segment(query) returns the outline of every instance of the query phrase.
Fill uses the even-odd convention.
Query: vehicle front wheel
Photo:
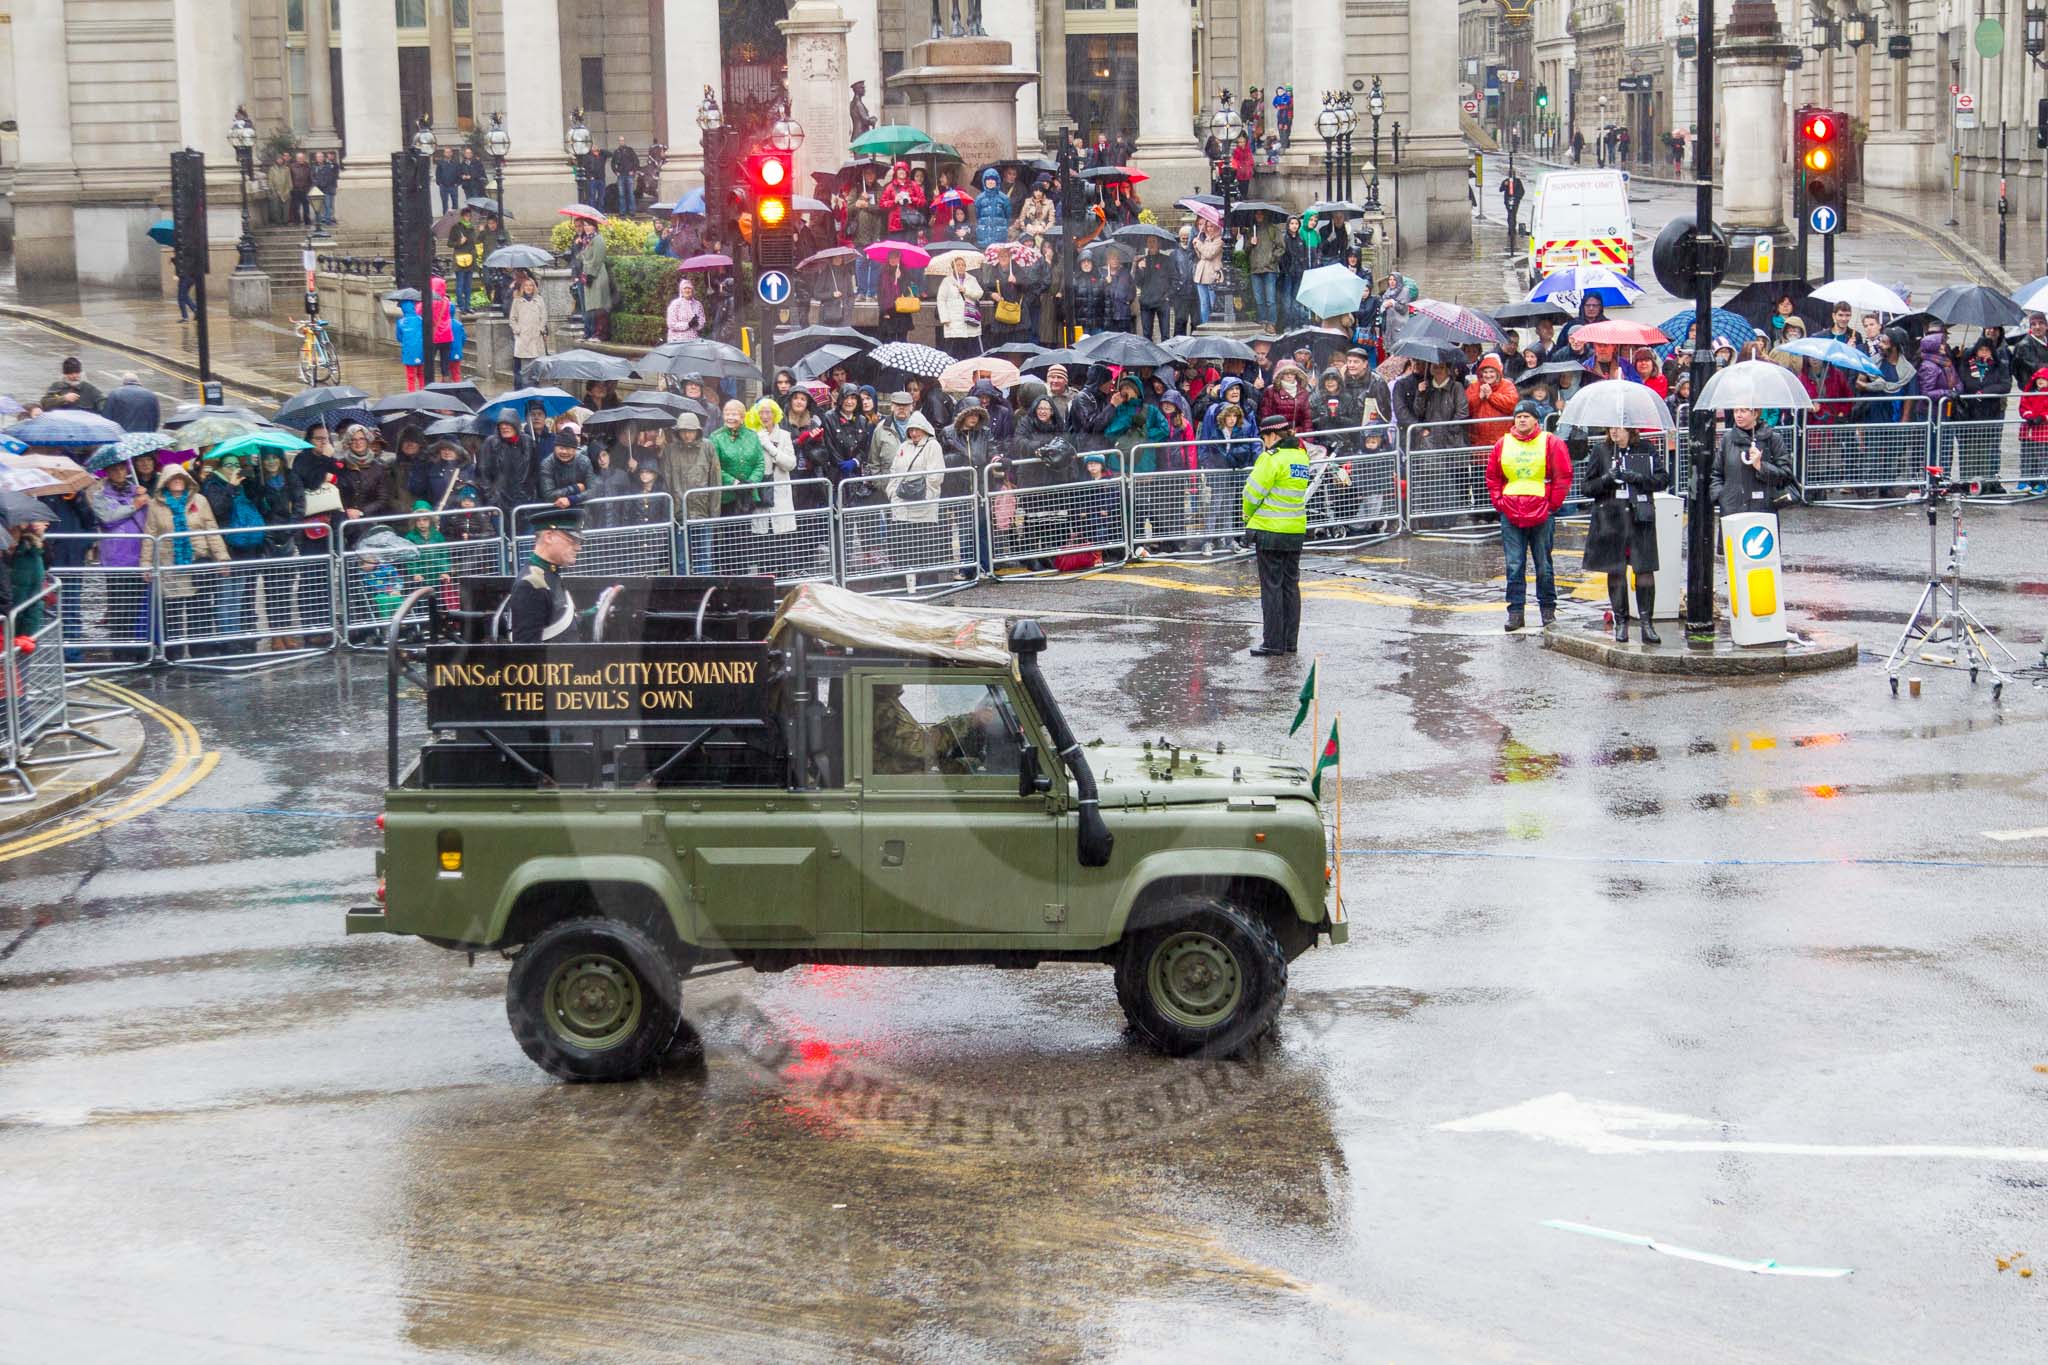
[[[507,1010],[513,1033],[528,1056],[550,1074],[574,1081],[619,1081],[636,1079],[657,1069],[680,1028],[680,984],[660,946],[642,930],[620,921],[591,916],[562,922],[543,931],[517,956],[507,981]]]
[[[1128,1021],[1148,1041],[1170,1056],[1238,1056],[1270,1029],[1285,997],[1288,961],[1281,943],[1261,917],[1214,897],[1194,896],[1177,900],[1152,919],[1151,925],[1127,937],[1116,967],[1117,996]]]

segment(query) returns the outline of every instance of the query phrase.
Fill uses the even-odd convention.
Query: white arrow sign
[[[1494,1111],[1437,1125],[1440,1131],[1468,1133],[1506,1133],[1551,1142],[1600,1155],[1625,1155],[1661,1152],[1805,1156],[1938,1158],[2017,1162],[2048,1162],[2048,1148],[2000,1147],[1951,1144],[1825,1144],[1751,1141],[1720,1138],[1637,1137],[1632,1133],[1724,1128],[1714,1121],[1607,1102],[1578,1099],[1567,1092],[1560,1092]]]

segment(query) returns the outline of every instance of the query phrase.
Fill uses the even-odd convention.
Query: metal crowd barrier
[[[0,804],[18,804],[34,799],[38,789],[28,768],[61,765],[115,752],[115,747],[73,726],[66,689],[64,601],[61,578],[46,579],[31,599],[16,604],[4,618],[4,639],[0,639],[0,726],[0,780],[10,779],[16,791],[0,790]],[[33,752],[41,742],[61,734],[85,743],[87,750],[39,756]],[[38,611],[45,617],[33,631],[24,631],[25,619]],[[97,718],[119,714],[127,708],[105,708]]]
[[[142,565],[150,581],[162,658],[169,663],[225,671],[248,671],[328,648],[337,628],[334,555],[326,549],[310,550],[300,532],[328,529],[323,521],[264,527],[265,547],[251,550],[231,550],[225,538],[234,531],[191,531],[160,534],[142,548]],[[269,543],[279,533],[290,533],[289,543],[281,547]],[[332,536],[322,536],[317,543],[330,545]]]
[[[1235,556],[1245,553],[1240,543],[1245,530],[1242,504],[1249,468],[1184,468],[1127,473],[1130,549],[1163,558],[1197,558],[1220,553]],[[1132,449],[1132,464],[1137,464],[1138,452],[1193,448],[1198,461],[1203,448],[1213,450],[1230,443],[1200,440],[1155,446],[1143,444]]]
[[[1305,433],[1301,440],[1311,456],[1314,470],[1308,507],[1308,541],[1313,548],[1334,549],[1373,543],[1397,536],[1402,526],[1400,450],[1391,422]],[[1382,438],[1376,448],[1368,444],[1374,436]]]
[[[2018,392],[1998,396],[1950,398],[1938,426],[1944,443],[1945,464],[1953,477],[1964,483],[1982,486],[1968,501],[1995,504],[2017,502],[2031,495],[2017,492],[2017,485],[2044,482],[2043,466],[2048,464],[2048,419],[2027,420],[2019,409],[2025,394]],[[1998,405],[1999,417],[1954,417],[1960,403],[1970,405],[1969,411],[1986,402]]]
[[[1029,575],[1043,576],[1069,572],[1095,572],[1121,557],[1130,544],[1130,525],[1125,483],[1121,476],[1087,477],[1081,460],[1074,461],[1078,477],[1050,482],[1045,462],[1035,458],[994,461],[981,472],[985,533],[994,571],[1008,566]],[[1057,562],[1065,557],[1073,567],[1062,571]]]
[[[1495,534],[1492,524],[1461,526],[1457,523],[1476,519],[1483,522],[1497,517],[1486,489],[1485,471],[1490,446],[1469,445],[1469,422],[1410,425],[1403,433],[1406,480],[1405,524],[1408,530],[1415,535],[1454,539],[1481,539]]]
[[[580,505],[587,517],[575,570],[579,575],[664,576],[677,572],[673,498],[665,492],[647,495],[634,494],[584,500]],[[525,564],[536,538],[528,525],[533,514],[554,508],[553,502],[520,505],[513,509],[513,566]]]
[[[979,567],[980,498],[971,488],[964,494],[944,492],[946,480],[967,477],[964,471],[936,470],[929,473],[903,473],[842,483],[835,492],[834,506],[842,584],[875,592],[923,594],[954,590],[971,582]],[[853,483],[867,484],[873,502],[849,503],[847,489]]]
[[[1830,412],[1847,412],[1838,420],[1822,420],[1822,407],[1803,413],[1794,430],[1795,473],[1805,493],[1848,493],[1850,497],[1830,500],[1850,505],[1898,501],[1888,496],[1888,489],[1919,486],[1924,480],[1933,423],[1931,401],[1919,395],[1829,401],[1823,406]]]
[[[688,573],[701,575],[772,574],[780,585],[834,580],[837,566],[833,531],[833,484],[820,478],[727,485],[717,489],[692,489],[684,495],[683,558]],[[698,493],[711,493],[715,505],[731,508],[713,516],[691,516],[687,508]],[[822,505],[777,512],[772,505],[779,489],[792,501],[822,498]]]
[[[383,635],[400,603],[417,587],[438,585],[443,606],[451,610],[458,606],[456,580],[473,575],[502,575],[510,572],[502,512],[495,506],[357,519],[343,524],[340,579],[345,639],[349,646],[372,641],[381,650]],[[439,540],[407,541],[412,553],[368,543],[381,530],[403,539],[423,521]],[[411,623],[425,624],[427,612],[423,603],[408,618]]]
[[[46,553],[62,546],[76,546],[85,554],[96,554],[99,560],[67,567],[58,572],[67,652],[74,672],[105,672],[146,667],[156,656],[157,642],[150,580],[139,564],[143,542],[150,538],[139,533],[45,533]]]

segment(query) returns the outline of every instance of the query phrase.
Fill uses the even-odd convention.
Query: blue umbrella
[[[540,403],[549,417],[554,417],[578,405],[578,401],[573,395],[554,387],[531,387],[508,392],[493,400],[480,410],[478,416],[494,423],[500,416],[508,414],[516,420],[522,420],[527,403]]]
[[[146,231],[147,235],[162,246],[173,246],[175,242],[175,226],[172,219],[166,218],[153,223]]]
[[[700,186],[682,195],[673,205],[671,211],[672,215],[694,214],[702,216],[706,212],[705,189]]]
[[[1876,361],[1854,347],[1829,337],[1803,337],[1785,344],[1782,349],[1788,353],[1819,360],[1826,364],[1863,374],[1875,376],[1881,372]]]
[[[1714,308],[1710,315],[1710,337],[1716,342],[1726,342],[1737,351],[1758,335],[1754,326],[1740,314],[1723,308]],[[1668,358],[1675,349],[1689,349],[1695,317],[1695,310],[1688,308],[1658,323],[1657,328],[1674,340],[1657,348],[1660,359]]]
[[[131,461],[137,456],[158,453],[176,445],[176,438],[157,432],[128,433],[98,450],[83,463],[88,472],[98,473],[114,465]]]
[[[1565,294],[1581,300],[1589,290],[1598,295],[1606,305],[1613,307],[1629,306],[1642,297],[1646,291],[1626,274],[1608,267],[1598,266],[1577,266],[1560,270],[1544,277],[1529,294],[1528,301],[1556,300]]]
[[[8,435],[30,446],[58,448],[81,448],[101,446],[117,440],[125,433],[118,424],[91,412],[59,408],[8,428]]]
[[[1317,317],[1328,318],[1356,312],[1368,287],[1364,279],[1340,263],[1313,268],[1302,276],[1297,291],[1297,302],[1309,313]]]

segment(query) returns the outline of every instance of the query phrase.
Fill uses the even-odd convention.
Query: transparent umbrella
[[[1582,430],[1618,427],[1634,430],[1675,430],[1676,424],[1666,403],[1646,385],[1626,380],[1603,380],[1584,385],[1572,393],[1559,419],[1560,425]]]
[[[1732,364],[1709,378],[1697,398],[1697,406],[1708,410],[1723,411],[1739,408],[1806,410],[1814,406],[1813,400],[1797,377],[1783,367],[1767,361],[1745,361]]]

